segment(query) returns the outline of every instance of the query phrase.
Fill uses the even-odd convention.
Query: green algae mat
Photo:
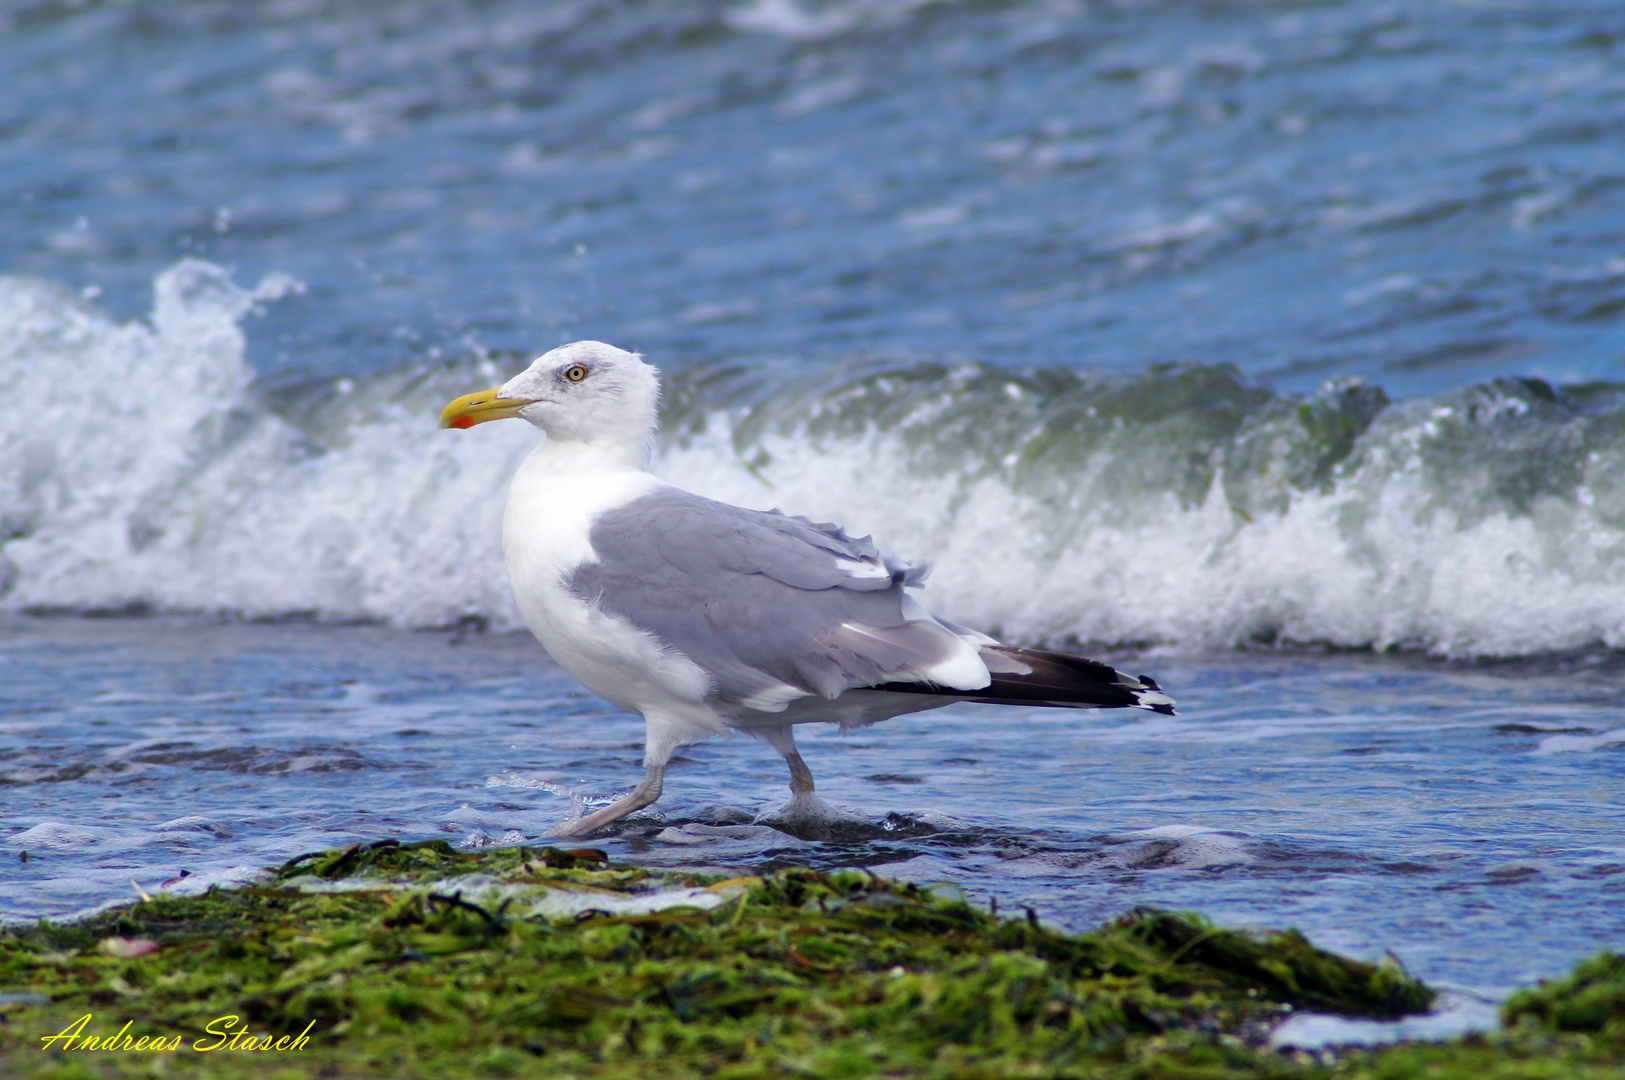
[[[1002,919],[951,894],[854,872],[827,874],[801,870],[723,881],[610,865],[598,851],[513,848],[471,854],[437,842],[385,843],[300,857],[258,886],[144,899],[79,923],[0,930],[0,1076],[42,1080],[97,1077],[600,1077],[1311,1078],[1625,1078],[1625,958],[1602,953],[1562,981],[1515,995],[1503,1009],[1504,1032],[1445,1043],[1309,1054],[1268,1048],[1268,1031],[1295,1010],[1384,1019],[1427,1010],[1435,994],[1396,966],[1363,964],[1320,951],[1296,933],[1221,930],[1193,917],[1142,909],[1082,936],[1053,932],[1030,916]]]

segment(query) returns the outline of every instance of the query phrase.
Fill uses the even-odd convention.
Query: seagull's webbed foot
[[[566,838],[584,837],[604,826],[654,803],[661,796],[664,764],[649,765],[643,779],[631,793],[610,805],[572,822],[567,822],[548,833],[550,837]]]
[[[792,728],[785,727],[764,732],[763,736],[784,758],[790,770],[790,799],[776,811],[766,812],[755,818],[756,822],[775,826],[806,827],[819,827],[851,820],[854,815],[843,808],[827,804],[816,794],[814,777],[796,748]]]
[[[790,769],[790,799],[772,816],[774,820],[790,824],[820,824],[841,816],[840,812],[831,807],[816,794],[814,777],[803,759],[793,745],[787,750],[781,750]]]

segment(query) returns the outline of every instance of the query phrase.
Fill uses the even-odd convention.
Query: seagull
[[[781,820],[817,822],[836,816],[816,795],[813,776],[795,747],[794,726],[822,721],[851,728],[963,701],[1063,708],[1139,708],[1172,716],[1173,702],[1149,676],[1133,677],[1083,657],[1013,646],[930,614],[912,595],[931,567],[879,553],[870,537],[853,538],[833,524],[735,506],[686,491],[650,473],[660,389],[659,372],[638,355],[594,340],[551,349],[501,387],[456,398],[441,412],[440,427],[462,429],[515,416],[542,430],[546,436],[521,464],[509,488],[502,529],[506,569],[519,610],[540,644],[562,668],[595,694],[645,719],[645,775],[634,790],[610,805],[560,826],[552,835],[582,837],[654,803],[661,795],[664,769],[677,747],[733,730],[767,741],[789,764],[791,796]]]

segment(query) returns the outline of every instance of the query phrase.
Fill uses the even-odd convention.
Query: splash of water
[[[816,376],[775,363],[689,368],[670,379],[659,472],[682,485],[730,501],[833,519],[938,566],[926,599],[945,615],[1019,639],[1220,646],[1257,640],[1425,648],[1451,655],[1512,655],[1625,642],[1625,392],[1605,385],[1556,390],[1536,380],[1504,380],[1398,404],[1358,381],[1335,381],[1309,397],[1275,395],[1222,366],[1159,367],[1131,377],[875,357],[828,367]],[[0,279],[0,391],[13,406],[0,416],[0,605],[7,609],[182,609],[442,625],[473,616],[504,628],[520,625],[500,569],[500,511],[508,476],[537,436],[525,425],[493,425],[472,436],[434,430],[433,415],[447,397],[497,382],[513,364],[476,359],[376,376],[256,387],[238,321],[295,286],[280,275],[243,290],[220,267],[188,259],[157,278],[151,318],[121,325],[47,282]]]

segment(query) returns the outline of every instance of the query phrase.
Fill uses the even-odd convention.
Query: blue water
[[[1625,154],[1619,147],[1625,25],[1609,3],[753,3],[199,3],[0,4],[0,851],[0,919],[72,914],[176,878],[236,881],[297,852],[383,835],[513,843],[636,780],[640,725],[578,690],[518,633],[496,534],[506,479],[535,436],[521,424],[437,433],[432,419],[449,397],[498,384],[542,348],[586,336],[640,349],[668,375],[659,473],[715,497],[835,520],[938,567],[923,599],[942,615],[1023,641],[1133,658],[1181,702],[1175,720],[963,706],[803,743],[825,795],[859,809],[868,830],[815,841],[749,825],[784,789],[777,755],[743,739],[691,747],[674,765],[661,813],[603,841],[616,856],[663,865],[874,864],[1079,927],[1140,903],[1196,908],[1231,924],[1304,927],[1320,943],[1370,957],[1390,948],[1422,976],[1493,996],[1624,938],[1625,743],[1619,650],[1625,647]]]
[[[906,349],[992,360],[1138,370],[1155,361],[1227,361],[1281,389],[1309,390],[1331,374],[1365,373],[1405,396],[1517,372],[1563,381],[1619,377],[1624,215],[1618,97],[1625,68],[1617,6],[1604,0],[1528,0],[1504,3],[930,3],[913,0],[725,3],[250,3],[10,3],[0,64],[0,266],[89,289],[121,318],[143,314],[153,275],[187,253],[236,266],[247,279],[280,269],[310,288],[255,329],[252,356],[259,370],[372,371],[480,345],[526,351],[586,336],[642,349],[666,363],[784,354],[811,360],[852,350]]]
[[[1232,926],[1300,926],[1322,945],[1374,959],[1388,949],[1424,978],[1491,996],[1548,976],[1625,934],[1625,804],[1620,784],[1625,735],[1618,708],[1619,659],[1602,655],[1513,665],[1455,664],[1367,656],[1254,653],[1120,657],[1135,670],[1151,670],[1180,696],[1181,717],[963,706],[900,718],[847,736],[803,728],[802,750],[826,798],[856,810],[863,824],[837,840],[803,839],[749,822],[788,797],[783,762],[768,746],[740,737],[692,746],[675,759],[657,810],[594,842],[618,858],[647,864],[718,869],[859,865],[921,881],[954,881],[974,902],[1033,908],[1049,922],[1082,929],[1139,903],[1198,910]],[[387,837],[431,837],[472,845],[534,838],[571,814],[570,790],[598,803],[640,779],[641,722],[583,693],[526,636],[164,618],[89,620],[16,618],[0,625],[4,857],[0,917],[22,919],[75,911],[191,874],[196,888],[316,849]]]

